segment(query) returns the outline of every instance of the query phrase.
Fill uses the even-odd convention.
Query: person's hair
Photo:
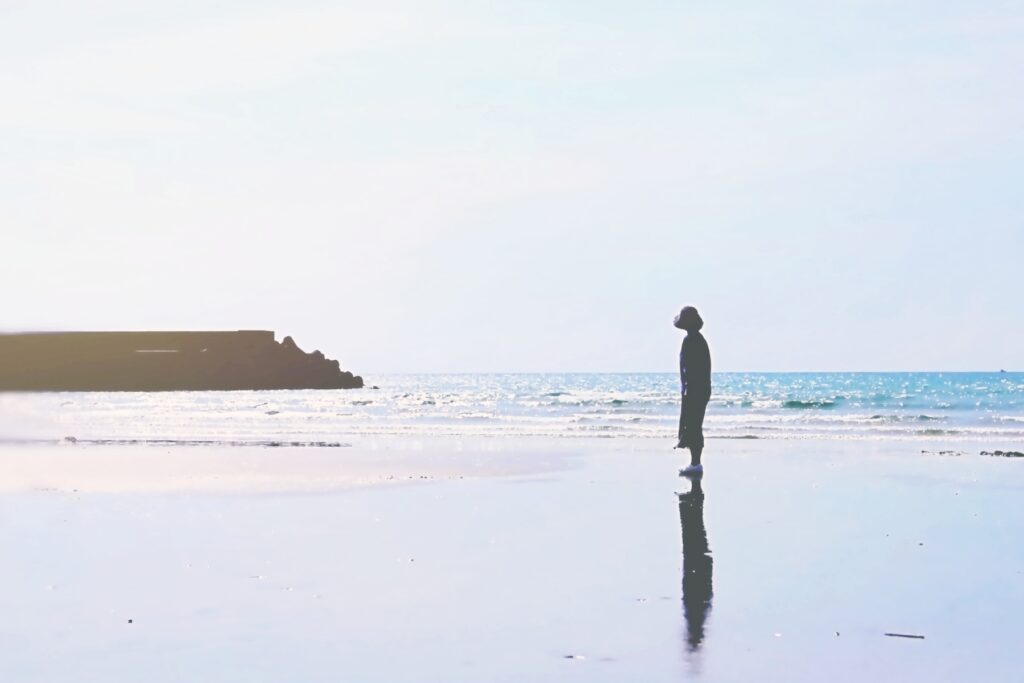
[[[692,306],[684,306],[677,317],[676,324],[677,327],[689,331],[699,331],[703,326],[703,321],[696,308]]]

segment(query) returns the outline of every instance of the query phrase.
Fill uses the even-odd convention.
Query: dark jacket
[[[706,340],[699,331],[690,331],[683,341],[680,353],[680,374],[682,391],[682,395],[704,398],[709,398],[711,393],[711,361],[709,349]]]

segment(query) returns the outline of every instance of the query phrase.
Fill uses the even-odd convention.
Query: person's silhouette
[[[681,347],[680,354],[681,405],[677,448],[689,448],[691,457],[691,465],[679,472],[681,476],[700,476],[704,473],[701,461],[704,444],[702,425],[711,393],[711,359],[707,342],[700,331],[704,324],[697,310],[691,306],[685,306],[674,319],[674,326],[687,332]]]
[[[682,586],[683,613],[687,631],[687,651],[693,653],[699,649],[705,637],[705,625],[712,603],[712,571],[713,565],[703,515],[705,498],[700,479],[694,479],[689,492],[678,495],[682,538],[683,565]]]

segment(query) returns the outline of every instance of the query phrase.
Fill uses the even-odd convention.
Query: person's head
[[[674,327],[691,332],[699,331],[703,326],[703,321],[696,308],[689,306],[684,306],[674,320]]]

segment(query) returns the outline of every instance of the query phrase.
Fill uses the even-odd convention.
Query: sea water
[[[675,438],[678,417],[679,381],[676,373],[448,374],[386,375],[368,378],[368,388],[357,390],[198,392],[103,392],[0,395],[0,440],[11,442],[63,442],[183,444],[341,445],[359,437],[502,436]],[[1024,444],[1024,373],[716,373],[705,425],[708,438],[775,439],[804,438],[966,440]]]

